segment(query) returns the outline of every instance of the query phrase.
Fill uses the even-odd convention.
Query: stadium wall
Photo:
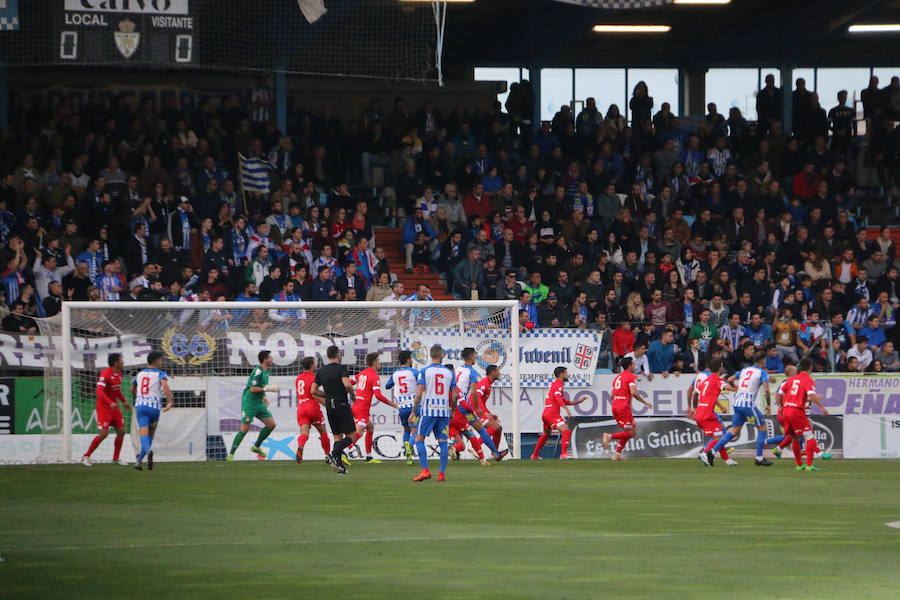
[[[848,458],[900,458],[900,375],[817,375],[816,385],[831,416],[813,415],[817,437],[823,444]],[[178,408],[163,416],[158,444],[160,459],[178,461],[222,459],[236,429],[245,377],[176,377],[171,382],[178,406],[185,406],[192,396],[205,406]],[[699,446],[699,435],[693,422],[682,417],[686,411],[686,390],[693,377],[688,374],[639,382],[640,392],[654,405],[652,409],[635,409],[641,436],[632,451],[636,456],[692,457]],[[0,378],[0,464],[26,464],[36,462],[41,445],[44,378]],[[573,440],[578,457],[603,457],[596,444],[600,434],[610,425],[612,375],[597,374],[591,388],[570,392],[574,400],[587,396],[586,402],[572,407],[577,427]],[[292,460],[296,444],[295,401],[292,376],[273,377],[283,390],[270,406],[279,426],[273,434],[270,456],[275,460]],[[395,411],[379,403],[372,408],[376,430],[376,453],[383,458],[400,458],[401,431]],[[540,414],[546,389],[522,388],[521,408],[524,456],[540,428]],[[77,409],[73,415],[74,455],[86,448],[95,430],[96,414],[81,414]],[[508,389],[495,388],[491,409],[507,426],[510,422],[512,405]],[[95,456],[99,460],[110,459],[112,443],[103,443]],[[320,458],[321,450],[313,438],[307,446],[307,458]],[[736,443],[739,449],[751,442],[746,428]],[[246,448],[237,459],[255,459]],[[780,433],[775,423],[770,421],[770,434]]]

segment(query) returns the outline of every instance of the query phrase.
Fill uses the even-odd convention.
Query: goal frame
[[[183,304],[185,310],[259,310],[322,309],[338,311],[342,308],[381,310],[386,309],[466,309],[489,308],[510,310],[510,367],[512,410],[512,435],[515,442],[512,449],[512,458],[521,459],[520,385],[519,344],[520,329],[517,310],[518,302],[514,300],[489,300],[485,301],[461,300],[439,300],[435,301],[359,301],[347,306],[343,303],[330,301],[298,301],[292,302],[248,301],[200,302]],[[83,301],[71,301],[61,303],[62,419],[61,459],[65,462],[72,462],[72,422],[73,400],[72,355],[73,348],[72,311],[81,309],[92,310],[171,310],[176,303],[144,301],[95,302]],[[464,322],[460,312],[460,326]]]

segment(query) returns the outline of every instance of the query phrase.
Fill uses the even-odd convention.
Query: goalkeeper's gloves
[[[279,392],[280,387],[276,384],[267,384],[264,388],[264,392],[271,392],[275,393]]]

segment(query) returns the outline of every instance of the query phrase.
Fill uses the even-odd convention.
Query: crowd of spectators
[[[725,116],[711,103],[703,120],[681,120],[640,81],[632,92],[627,121],[620,107],[588,98],[578,115],[565,105],[550,121],[531,126],[533,97],[527,82],[514,85],[504,108],[498,101],[486,112],[459,106],[445,114],[429,101],[411,109],[401,97],[385,108],[377,98],[351,123],[337,118],[329,105],[311,113],[291,98],[286,132],[274,125],[274,97],[265,80],[247,97],[226,96],[184,111],[174,96],[161,105],[92,93],[83,104],[68,96],[15,98],[0,163],[0,241],[3,247],[0,301],[10,312],[1,325],[6,331],[32,332],[35,317],[54,316],[63,300],[371,300],[430,297],[428,289],[407,296],[400,281],[404,273],[436,272],[455,298],[518,299],[522,326],[591,328],[601,332],[601,358],[633,355],[648,374],[698,370],[714,354],[736,369],[752,358],[750,348],[767,350],[772,372],[809,354],[824,368],[832,355],[839,369],[900,371],[896,350],[897,256],[889,227],[871,241],[855,220],[861,197],[855,178],[864,140],[867,159],[892,187],[900,161],[900,78],[882,88],[875,77],[861,96],[867,132],[859,137],[855,110],[842,91],[828,112],[800,78],[793,93],[793,136],[783,132],[781,91],[769,77],[757,100],[758,122],[747,121],[735,107]],[[235,179],[237,152],[271,163],[271,193],[240,194]],[[375,226],[392,219],[402,226],[403,265],[389,265]]]

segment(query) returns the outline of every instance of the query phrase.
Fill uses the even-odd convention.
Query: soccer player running
[[[786,365],[784,370],[786,378],[779,386],[775,395],[775,402],[777,406],[777,420],[781,426],[783,433],[785,429],[783,417],[783,398],[785,390],[785,386],[789,379],[798,373],[795,365]],[[777,445],[772,451],[775,456],[780,459],[782,454],[782,450],[793,441],[792,436],[783,435],[775,436],[766,440],[766,445]],[[771,412],[771,405],[767,405],[766,415],[769,416]],[[799,451],[794,454],[799,457]]]
[[[568,407],[585,402],[586,396],[577,401],[567,401],[564,392],[564,383],[568,381],[567,370],[564,366],[559,366],[554,369],[554,379],[547,394],[542,415],[543,433],[538,439],[530,459],[535,460],[540,459],[539,452],[549,439],[549,438],[555,428],[562,436],[560,460],[569,460],[574,458],[568,452],[571,436],[571,432],[565,420],[561,417],[560,409],[565,410],[567,417],[571,418],[571,412]]]
[[[736,387],[721,379],[722,365],[721,359],[715,358],[710,360],[708,370],[698,374],[692,387],[690,398],[690,413],[705,437],[709,440],[705,448],[700,452],[698,459],[706,466],[713,466],[712,448],[718,443],[723,433],[723,425],[715,410],[719,402],[719,396],[723,390],[735,391]],[[738,464],[730,459],[725,449],[721,448],[719,453],[729,466]]]
[[[169,388],[167,374],[160,369],[163,357],[162,352],[154,351],[148,355],[147,361],[148,367],[139,372],[135,377],[132,384],[132,397],[134,398],[135,416],[138,420],[141,450],[136,457],[135,470],[143,470],[143,461],[146,456],[148,470],[153,470],[154,466],[153,460],[152,443],[158,423],[161,412],[167,412],[173,408],[173,396]],[[162,407],[162,399],[166,399],[166,406]]]
[[[386,383],[385,388],[393,391],[393,397],[399,409],[399,418],[403,431],[403,441],[404,455],[408,465],[412,465],[413,452],[411,442],[416,428],[409,421],[414,401],[417,382],[417,371],[412,366],[412,353],[408,351],[401,351],[398,356],[399,368],[394,371]]]
[[[463,365],[456,369],[456,380],[460,402],[456,408],[465,418],[468,423],[479,435],[483,443],[491,452],[495,460],[500,460],[508,454],[508,450],[498,451],[497,441],[488,433],[486,423],[490,423],[493,417],[486,409],[486,400],[490,397],[492,385],[500,376],[499,369],[494,365],[490,365],[485,369],[486,376],[479,381],[477,374],[473,366],[477,355],[474,348],[467,347],[462,350]]]
[[[806,410],[807,404],[811,402],[817,404],[825,416],[829,413],[822,404],[817,393],[814,382],[810,376],[813,364],[811,359],[807,357],[801,360],[798,366],[799,373],[788,379],[784,386],[782,418],[784,426],[785,435],[793,438],[793,448],[797,465],[797,470],[816,471],[821,470],[813,464],[813,459],[818,447]],[[799,444],[802,437],[804,441],[806,462],[805,467],[802,463]]]
[[[226,460],[233,461],[237,450],[255,418],[259,418],[264,425],[250,450],[262,458],[266,458],[267,454],[260,446],[276,427],[276,423],[271,413],[268,409],[268,402],[265,398],[265,392],[278,393],[279,385],[269,383],[269,371],[273,363],[273,359],[270,351],[264,350],[259,352],[258,357],[259,365],[254,368],[248,379],[242,395],[241,412],[241,423]]]
[[[707,459],[712,463],[713,453],[719,451],[730,441],[738,436],[743,425],[748,422],[753,421],[757,428],[755,465],[768,467],[774,464],[763,456],[767,435],[766,419],[758,408],[756,398],[760,388],[763,388],[767,406],[771,401],[768,373],[765,369],[765,351],[756,351],[753,356],[753,364],[743,369],[728,379],[729,383],[736,384],[736,392],[732,405],[734,415],[730,427],[707,454]]]
[[[636,435],[636,426],[632,412],[631,403],[633,399],[652,409],[651,403],[643,399],[637,392],[637,377],[635,373],[636,364],[632,358],[626,357],[620,360],[622,372],[617,375],[613,382],[613,393],[612,414],[618,425],[623,431],[613,434],[603,433],[602,443],[603,449],[608,450],[612,439],[617,440],[617,447],[611,460],[626,460],[622,453],[628,441]]]
[[[326,414],[331,431],[335,438],[335,442],[330,453],[326,454],[325,461],[339,474],[348,474],[344,464],[344,450],[355,442],[354,436],[356,429],[350,404],[348,400],[348,394],[352,392],[353,388],[346,366],[340,363],[341,352],[337,346],[329,346],[326,351],[327,364],[319,369],[316,374],[312,394],[317,395],[323,395],[325,399]]]
[[[118,402],[122,403],[127,411],[132,409],[121,392],[121,378],[124,365],[122,354],[109,354],[108,361],[108,367],[101,371],[96,388],[96,406],[97,420],[99,432],[92,441],[87,451],[80,460],[82,464],[89,467],[94,465],[90,456],[108,435],[110,426],[114,427],[115,433],[113,462],[123,466],[128,466],[128,461],[120,459],[120,453],[125,434],[124,421]]]
[[[418,385],[413,407],[413,413],[410,418],[414,422],[418,421],[416,448],[422,471],[413,481],[417,482],[431,479],[432,475],[428,467],[427,452],[424,439],[428,435],[433,435],[438,442],[440,453],[440,469],[437,480],[444,481],[448,457],[448,441],[450,414],[455,408],[458,391],[453,372],[442,364],[445,353],[441,345],[433,345],[429,352],[432,362],[418,373]],[[418,411],[420,404],[422,408],[420,414]]]
[[[381,463],[372,457],[374,430],[374,424],[371,417],[371,412],[373,397],[395,409],[399,406],[382,394],[380,386],[380,378],[378,372],[380,368],[379,352],[367,353],[366,360],[367,368],[355,376],[350,378],[351,383],[356,385],[355,401],[352,406],[352,412],[355,424],[354,443],[365,433],[366,463]]]
[[[297,439],[296,463],[303,463],[303,452],[309,437],[310,427],[314,427],[319,433],[319,440],[324,453],[328,454],[331,449],[330,440],[324,424],[324,417],[321,410],[324,400],[319,396],[314,396],[312,392],[315,381],[315,358],[308,356],[302,359],[301,363],[302,371],[295,379],[295,389],[297,396],[297,420],[300,430],[300,434]]]

